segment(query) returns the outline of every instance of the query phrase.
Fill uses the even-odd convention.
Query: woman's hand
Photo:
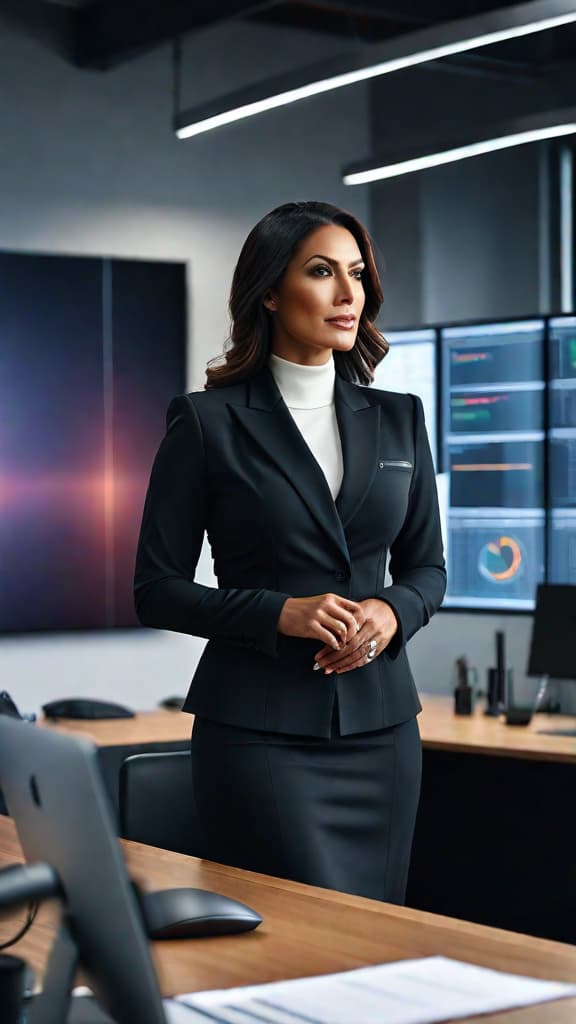
[[[367,665],[386,648],[398,629],[398,622],[392,608],[386,601],[373,598],[358,602],[363,614],[363,623],[360,630],[351,637],[344,646],[336,652],[326,645],[317,653],[315,665],[327,674],[344,672]]]
[[[278,623],[278,631],[289,636],[312,638],[325,642],[324,651],[332,650],[340,651],[358,632],[364,623],[365,616],[361,604],[332,593],[302,598],[288,598],[283,606]]]

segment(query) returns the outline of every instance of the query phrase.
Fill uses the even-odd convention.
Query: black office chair
[[[121,837],[172,851],[199,856],[199,828],[197,823],[193,790],[191,758],[189,751],[146,753],[129,756],[122,762],[119,781],[119,815]]]

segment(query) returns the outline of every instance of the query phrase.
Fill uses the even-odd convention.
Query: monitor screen
[[[533,609],[536,585],[544,578],[545,525],[544,450],[545,407],[544,354],[545,324],[543,320],[520,321],[445,328],[441,331],[442,359],[442,419],[443,467],[449,476],[447,539],[448,587],[444,606],[520,610]]]
[[[393,331],[387,331],[381,326],[382,332],[390,345],[389,353],[376,368],[374,386],[384,390],[416,394],[421,398],[423,404],[426,426],[435,465],[437,467],[436,384],[436,331],[432,329]]]
[[[538,587],[535,613],[534,617],[528,668],[528,675],[540,676],[544,675],[555,678],[576,680],[576,645],[574,641],[576,630],[576,586],[546,584]]]
[[[186,296],[185,264],[2,252],[0,264],[0,632],[65,631],[137,626],[132,593],[135,550],[152,460],[165,429],[165,413],[171,397],[185,390]]]
[[[548,578],[551,583],[576,584],[576,317],[565,316],[551,319],[549,325],[549,472],[548,482],[550,511],[548,531]]]

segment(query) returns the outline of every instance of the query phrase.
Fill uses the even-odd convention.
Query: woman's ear
[[[272,312],[276,311],[277,306],[276,301],[271,291],[268,291],[264,296],[262,301],[265,308]]]

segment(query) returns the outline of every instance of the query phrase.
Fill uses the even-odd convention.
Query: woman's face
[[[365,298],[361,275],[364,265],[359,247],[353,235],[345,228],[335,225],[327,225],[316,229],[301,242],[287,267],[278,288],[269,292],[263,301],[267,309],[272,313],[274,329],[272,351],[280,357],[303,364],[322,364],[330,358],[331,351],[349,351],[354,346]]]

